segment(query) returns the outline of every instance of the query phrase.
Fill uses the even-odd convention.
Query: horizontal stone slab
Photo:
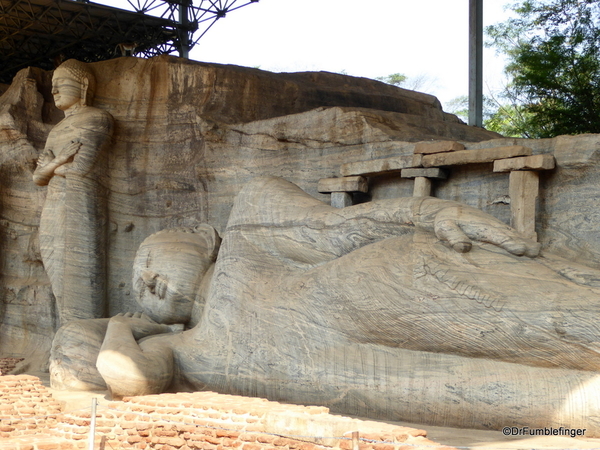
[[[413,178],[422,177],[438,179],[447,179],[447,173],[443,170],[439,168],[410,168],[408,169],[403,169],[401,172],[401,178]]]
[[[555,168],[555,159],[553,155],[547,154],[540,154],[531,156],[502,159],[494,161],[493,172],[507,172],[515,170],[549,170]]]
[[[515,146],[499,147],[491,148],[468,150],[464,150],[446,153],[440,153],[423,156],[422,163],[423,167],[434,167],[460,165],[478,163],[485,163],[492,162],[496,160],[521,156],[530,156],[533,149],[526,147],[517,145]]]
[[[328,178],[319,180],[317,190],[321,193],[346,192],[361,192],[365,193],[368,192],[368,184],[367,179],[361,176],[350,176],[352,177],[332,178]]]
[[[343,164],[340,169],[341,175],[346,176],[360,175],[361,176],[372,176],[401,171],[402,169],[414,167],[421,167],[421,161],[423,157],[420,153],[414,155],[402,156],[396,157],[356,162]]]
[[[456,141],[423,141],[416,144],[414,151],[415,154],[433,154],[437,153],[457,151],[466,149],[464,145]]]

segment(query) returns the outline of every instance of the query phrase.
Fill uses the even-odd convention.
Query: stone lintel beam
[[[350,176],[352,177],[332,178],[328,178],[319,180],[317,191],[321,193],[348,192],[361,192],[365,193],[368,192],[368,183],[367,179],[361,176]]]
[[[423,156],[422,163],[423,167],[434,167],[460,165],[478,163],[488,163],[496,160],[521,156],[530,156],[532,153],[532,149],[527,147],[518,146],[512,146],[489,148],[457,151],[445,153],[440,153]]]
[[[401,172],[401,178],[413,178],[422,177],[434,179],[447,179],[447,172],[439,168],[410,168],[408,169],[403,169]]]
[[[536,201],[539,190],[539,173],[536,171],[511,171],[509,181],[509,195],[511,203],[511,226],[525,237],[537,241],[537,235],[535,231]]]
[[[422,141],[424,142],[419,142],[415,145],[414,154],[432,154],[446,152],[451,152],[455,151],[464,150],[465,146],[459,142],[453,141]]]
[[[493,172],[509,172],[515,170],[547,170],[554,169],[555,165],[555,159],[553,155],[549,154],[542,154],[537,155],[496,160],[494,163]]]
[[[353,176],[357,175],[364,176],[373,176],[402,171],[402,169],[416,167],[421,167],[421,161],[423,157],[420,153],[414,155],[402,156],[396,157],[356,162],[343,164],[340,169],[341,175],[344,176]]]

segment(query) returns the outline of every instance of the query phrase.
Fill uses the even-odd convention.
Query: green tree
[[[399,87],[403,85],[406,81],[408,77],[403,74],[397,73],[393,74],[392,74],[385,76],[375,78],[376,80]]]
[[[506,71],[511,80],[504,95],[509,105],[499,109],[491,126],[508,125],[512,132],[529,137],[550,137],[562,134],[600,133],[600,0],[523,0],[511,7],[517,16],[501,24],[488,27],[486,31],[492,39],[492,44],[508,55],[509,61]]]
[[[506,106],[500,104],[495,99],[488,96],[483,96],[483,122],[484,128],[497,132],[506,136],[516,136],[520,137],[523,134],[514,130],[514,125],[511,123],[512,119],[512,111]],[[444,110],[449,113],[454,114],[465,122],[468,122],[469,110],[469,99],[467,95],[463,95],[455,98],[445,103]]]
[[[427,74],[420,74],[409,77],[400,73],[396,73],[385,76],[375,78],[376,80],[405,89],[428,93],[434,91],[438,82],[437,78],[431,76]]]

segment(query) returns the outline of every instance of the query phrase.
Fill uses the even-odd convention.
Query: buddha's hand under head
[[[119,314],[111,318],[111,322],[117,322],[127,324],[130,328],[135,339],[138,340],[148,336],[153,335],[172,332],[171,326],[157,323],[145,314],[137,312],[139,313],[129,313]]]

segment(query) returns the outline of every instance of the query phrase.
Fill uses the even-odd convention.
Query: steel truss
[[[51,70],[62,60],[72,58],[92,62],[130,54],[143,57],[147,57],[178,52],[180,56],[187,57],[190,50],[216,22],[229,13],[259,0],[127,0],[131,10],[120,9],[86,1],[58,0],[0,0],[0,82],[9,84],[18,70],[29,65]]]

